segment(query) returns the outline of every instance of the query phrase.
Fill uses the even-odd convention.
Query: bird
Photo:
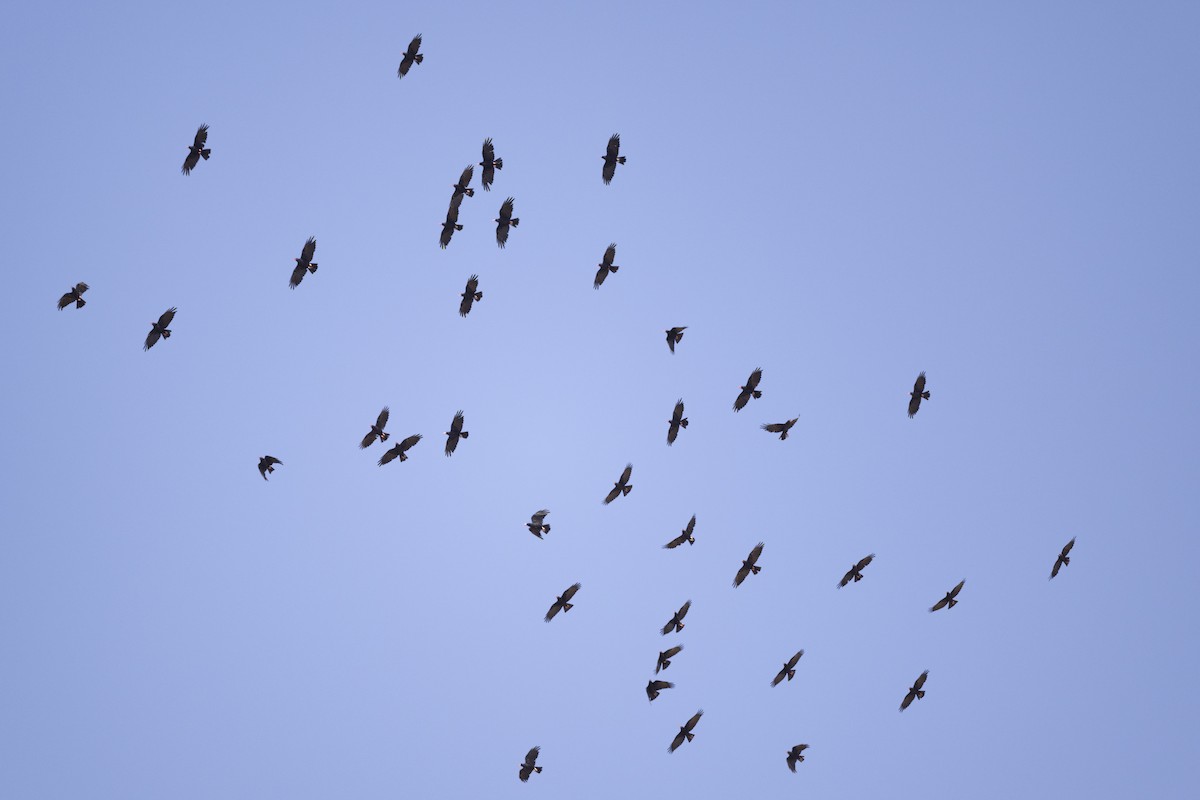
[[[612,264],[615,258],[616,248],[616,243],[610,243],[605,252],[602,261],[598,265],[598,270],[594,279],[593,289],[599,289],[604,282],[610,272],[615,274],[619,269],[619,265]]]
[[[684,649],[684,645],[677,645],[659,653],[656,666],[655,674],[658,674],[660,670],[665,670],[670,666],[672,658]]]
[[[772,688],[785,680],[790,682],[795,674],[795,668],[799,660],[804,654],[804,650],[800,649],[792,658],[785,662],[783,667],[771,682]]]
[[[446,249],[455,231],[462,231],[463,225],[458,223],[459,212],[463,195],[456,194],[452,196],[445,220],[442,224],[442,231],[439,238],[439,244],[441,249]]]
[[[955,599],[965,584],[965,579],[957,584],[953,589],[946,593],[945,597],[941,599],[933,606],[928,611],[934,612],[944,607],[952,608],[960,602]]]
[[[686,616],[690,608],[691,600],[689,599],[676,611],[670,620],[661,630],[661,634],[665,636],[673,631],[677,632],[681,632],[685,626],[682,621]]]
[[[854,565],[850,569],[843,577],[838,585],[840,589],[852,581],[857,582],[863,579],[861,572],[874,559],[874,554],[870,554],[860,560]]]
[[[465,317],[469,314],[474,302],[482,300],[483,293],[477,290],[479,280],[478,275],[472,274],[467,282],[464,293],[460,293],[461,300],[459,309],[461,317]]]
[[[631,476],[632,464],[630,463],[625,468],[618,481],[614,483],[614,487],[608,494],[602,503],[607,505],[619,497],[624,495],[628,495],[633,487],[628,482]]]
[[[688,419],[683,417],[684,409],[684,403],[680,398],[674,406],[672,417],[668,422],[669,426],[667,437],[667,442],[669,446],[673,444],[676,439],[680,428],[688,428]]]
[[[408,72],[413,64],[419,64],[423,62],[424,55],[419,52],[422,41],[422,35],[418,33],[410,42],[399,65],[397,73],[399,78],[403,78]]]
[[[378,438],[380,442],[386,442],[390,435],[384,431],[390,416],[389,408],[386,405],[379,413],[376,421],[371,427],[360,443],[360,449],[364,449],[372,444]]]
[[[160,337],[164,339],[169,339],[172,332],[168,329],[175,316],[177,309],[174,306],[162,314],[156,322],[152,323],[152,328],[146,338],[143,349],[147,350],[154,346],[158,341]]]
[[[696,522],[696,516],[693,514],[686,527],[682,530],[681,534],[664,545],[664,549],[674,549],[686,542],[690,545],[694,544],[694,538],[693,534]]]
[[[469,432],[462,430],[464,422],[464,416],[463,411],[458,410],[453,418],[450,431],[446,431],[447,441],[445,447],[445,455],[448,457],[453,454],[458,444],[460,438],[465,440],[469,438]]]
[[[496,237],[497,243],[500,248],[505,248],[508,237],[510,224],[513,229],[519,225],[519,218],[512,217],[514,202],[514,197],[509,197],[504,201],[499,212],[500,216],[494,220],[497,224],[496,233]]]
[[[1055,578],[1063,566],[1069,565],[1070,559],[1068,555],[1076,542],[1074,536],[1062,549],[1052,569],[1050,579]]]
[[[316,241],[314,237],[309,237],[303,246],[301,256],[295,259],[295,265],[290,278],[289,287],[294,290],[301,283],[306,273],[315,273],[318,268],[318,264],[312,260],[315,254]]]
[[[762,377],[762,368],[756,368],[751,374],[746,384],[740,387],[740,392],[735,401],[733,408],[736,413],[746,406],[751,398],[758,399],[762,397],[762,392],[756,389]]]
[[[385,452],[378,462],[378,466],[383,466],[398,457],[401,462],[408,460],[406,452],[422,439],[422,435],[416,434],[408,437],[396,444],[389,450]]]
[[[545,517],[551,512],[546,509],[541,509],[533,514],[529,523],[525,523],[531,533],[540,539],[551,530],[551,525],[544,523]]]
[[[207,124],[201,124],[197,130],[194,139],[193,145],[189,146],[189,151],[182,166],[182,174],[187,175],[196,167],[201,158],[208,160],[211,154],[211,149],[205,148],[209,127]]]
[[[494,171],[503,169],[503,159],[495,157],[493,142],[490,137],[484,140],[482,147],[482,153],[483,161],[478,163],[482,168],[481,182],[483,187],[486,191],[490,191],[494,178]]]
[[[903,711],[912,703],[914,699],[919,699],[924,697],[926,693],[922,688],[926,681],[929,670],[924,670],[909,689],[900,706],[899,710]]]
[[[741,585],[747,576],[751,574],[757,575],[762,569],[755,565],[762,552],[764,545],[761,541],[752,549],[735,576],[733,583],[735,588]]]
[[[549,622],[557,615],[560,610],[564,613],[568,612],[574,606],[570,601],[581,587],[581,583],[575,583],[564,591],[556,600],[549,609],[545,617],[545,622]]]
[[[683,331],[686,330],[687,326],[678,326],[666,330],[666,339],[669,348],[673,355],[675,351],[675,345],[681,341],[683,337]]]
[[[761,426],[762,430],[773,433],[780,433],[779,439],[782,441],[787,439],[791,428],[796,424],[799,418],[794,418],[782,423],[765,424]]]
[[[537,773],[541,774],[543,767],[534,765],[540,753],[540,746],[535,746],[529,750],[524,760],[519,769],[519,779],[523,782],[527,782],[532,774]]]
[[[58,310],[62,310],[74,302],[77,308],[81,308],[86,305],[86,301],[82,298],[82,294],[90,288],[86,283],[81,282],[76,284],[74,288],[65,293],[59,300],[57,306]]]
[[[794,773],[796,772],[796,764],[804,761],[805,757],[801,754],[804,750],[809,748],[809,744],[797,744],[790,749],[787,754],[787,764],[789,769]]]
[[[666,681],[656,680],[650,680],[645,690],[650,702],[657,698],[662,690],[674,688],[674,684]]]
[[[694,738],[693,730],[703,714],[702,708],[694,715],[681,727],[679,732],[674,738],[669,748],[669,752],[673,752],[686,741],[691,742]]]
[[[602,172],[602,176],[604,184],[608,185],[614,177],[617,164],[626,164],[626,158],[619,155],[620,143],[620,134],[614,133],[609,139],[606,150],[606,154],[602,157],[604,161]]]
[[[913,390],[910,394],[910,399],[908,407],[908,414],[909,418],[913,418],[919,409],[922,399],[930,399],[930,392],[925,390],[926,379],[926,375],[923,370],[915,381]]]
[[[473,165],[468,165],[462,172],[458,181],[453,187],[455,195],[465,194],[467,196],[474,196],[474,189],[468,188],[473,176]]]
[[[274,473],[274,465],[282,465],[282,462],[273,456],[267,455],[260,458],[258,465],[258,469],[264,480],[268,480],[267,473]]]

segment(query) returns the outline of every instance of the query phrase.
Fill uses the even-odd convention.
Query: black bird
[[[615,274],[619,269],[619,265],[612,264],[615,258],[616,248],[616,243],[610,243],[605,252],[602,261],[598,265],[598,270],[594,279],[593,289],[599,289],[604,282],[610,272]]]
[[[665,670],[670,666],[672,658],[684,649],[684,645],[677,645],[659,653],[656,668],[655,674],[658,674],[660,670]]]
[[[413,64],[419,64],[423,62],[424,55],[419,52],[423,37],[419,34],[412,39],[407,48],[399,65],[397,74],[400,79],[406,75]]]
[[[148,350],[156,344],[160,337],[164,339],[169,339],[172,332],[168,329],[175,316],[177,309],[173,307],[162,314],[159,318],[157,322],[152,323],[152,328],[145,340],[144,350]]]
[[[552,605],[545,616],[545,621],[548,622],[556,616],[560,610],[564,613],[568,612],[574,606],[570,601],[581,587],[581,583],[575,583],[564,591],[556,600]]]
[[[752,550],[743,562],[741,567],[736,574],[733,584],[735,588],[741,585],[747,576],[751,574],[757,575],[762,569],[755,565],[763,549],[764,545],[761,541]]]
[[[614,483],[614,487],[608,494],[602,503],[609,504],[620,496],[628,495],[633,487],[628,482],[631,477],[632,465],[631,463],[626,466],[618,481]]]
[[[852,581],[857,582],[863,579],[861,572],[874,559],[874,554],[870,554],[860,560],[854,565],[850,569],[843,577],[838,585],[840,589]]]
[[[686,330],[687,326],[681,326],[677,327],[674,327],[665,331],[666,335],[666,339],[670,350],[673,354],[675,351],[675,345],[681,341],[683,337],[683,331]]]
[[[1070,559],[1068,555],[1076,542],[1074,536],[1062,549],[1052,569],[1050,579],[1055,578],[1063,566],[1069,565]]]
[[[796,764],[805,760],[805,757],[801,754],[804,750],[809,748],[809,744],[799,744],[792,747],[787,756],[787,761],[788,767],[794,774],[796,771]]]
[[[474,302],[482,300],[483,293],[477,290],[479,280],[478,275],[471,275],[467,282],[464,293],[460,293],[461,300],[460,305],[460,316],[465,317],[469,314]]]
[[[519,779],[523,782],[527,782],[532,774],[537,773],[541,773],[543,768],[535,765],[540,752],[540,747],[535,745],[527,754],[524,761],[519,770]]]
[[[673,549],[680,546],[685,542],[690,545],[694,544],[694,538],[693,534],[696,523],[696,517],[694,514],[689,521],[685,529],[683,529],[680,535],[673,539],[664,546],[665,549]]]
[[[908,416],[912,419],[919,409],[922,399],[930,399],[930,392],[925,390],[926,378],[925,372],[923,370],[919,375],[914,384],[913,390],[910,394],[910,399],[908,407]]]
[[[385,406],[378,415],[376,423],[372,425],[370,430],[363,438],[360,444],[360,449],[363,449],[371,445],[377,438],[382,442],[386,442],[390,435],[384,431],[390,416],[389,408]]]
[[[761,368],[757,368],[751,374],[746,384],[740,387],[740,392],[735,401],[733,408],[736,413],[746,406],[751,398],[758,399],[762,397],[762,392],[757,390],[762,374]]]
[[[603,181],[606,185],[610,183],[615,174],[616,164],[626,164],[626,158],[619,155],[620,143],[620,138],[619,134],[613,134],[609,139],[606,150],[606,154],[602,157],[604,161],[602,172]]]
[[[544,523],[545,517],[551,512],[546,509],[541,509],[532,515],[530,523],[526,523],[528,530],[540,539],[551,530],[551,525]]]
[[[446,432],[447,440],[445,447],[445,455],[448,457],[452,455],[456,448],[460,438],[465,440],[469,438],[469,432],[462,430],[464,422],[464,416],[463,411],[458,410],[452,420],[451,430]]]
[[[309,237],[303,247],[301,257],[294,259],[295,265],[288,286],[293,289],[300,285],[306,273],[315,273],[318,268],[318,264],[312,260],[315,254],[316,241],[314,237]]]
[[[495,157],[493,142],[490,137],[484,140],[482,148],[482,154],[483,160],[478,164],[483,168],[481,178],[482,187],[487,191],[491,191],[491,186],[494,181],[494,174],[495,170],[501,170],[503,166],[503,159]]]
[[[457,183],[453,185],[454,195],[465,194],[468,196],[474,196],[474,189],[468,188],[473,176],[473,166],[469,165],[463,170]]]
[[[795,674],[795,668],[799,660],[804,654],[804,650],[800,649],[789,661],[785,662],[783,667],[771,682],[772,687],[776,686],[784,680],[791,681]]]
[[[914,699],[919,699],[924,697],[926,693],[923,689],[928,674],[928,670],[924,670],[916,680],[913,685],[908,691],[901,704],[899,710],[903,711],[912,703]]]
[[[761,426],[762,430],[773,433],[780,433],[779,437],[781,441],[787,439],[791,428],[796,424],[799,418],[794,418],[782,423],[765,424]]]
[[[669,427],[667,438],[668,445],[672,445],[676,439],[680,428],[688,428],[688,419],[683,417],[684,409],[684,403],[680,398],[674,406],[672,418],[668,421]]]
[[[656,680],[650,680],[646,688],[646,693],[650,702],[657,698],[662,690],[674,688],[674,684],[666,681]]]
[[[464,226],[458,223],[459,211],[463,196],[462,194],[456,194],[452,196],[439,239],[439,244],[442,249],[446,249],[455,231],[461,231]]]
[[[422,435],[416,434],[406,438],[393,446],[391,449],[385,452],[378,462],[378,466],[382,466],[399,457],[400,462],[408,460],[406,452],[422,439]]]
[[[679,609],[661,630],[661,634],[665,636],[673,631],[680,633],[685,626],[682,621],[686,616],[690,608],[691,602],[689,598]]]
[[[497,243],[500,248],[504,248],[508,238],[510,225],[514,228],[519,225],[519,218],[512,216],[514,205],[514,198],[510,197],[502,204],[500,211],[500,216],[494,220],[497,224],[496,233],[496,237]]]
[[[703,714],[703,710],[699,710],[696,714],[691,717],[685,725],[681,726],[679,732],[674,738],[669,748],[669,752],[673,752],[686,741],[691,742],[694,738],[693,730]]]
[[[76,304],[76,308],[81,308],[85,306],[86,302],[82,297],[83,293],[87,291],[90,287],[85,283],[81,282],[76,284],[74,288],[63,295],[58,302],[57,306],[58,310],[62,310],[72,303]]]
[[[946,593],[945,597],[941,599],[933,606],[929,610],[933,612],[945,607],[953,608],[959,602],[955,599],[965,584],[965,580],[958,583],[953,589]]]
[[[258,465],[258,469],[264,480],[267,480],[267,473],[274,473],[274,465],[282,465],[282,462],[275,457],[267,455],[260,458]]]
[[[188,175],[199,162],[201,158],[208,160],[212,150],[205,148],[209,128],[206,123],[199,126],[194,137],[193,145],[189,146],[189,151],[182,166],[182,174]]]

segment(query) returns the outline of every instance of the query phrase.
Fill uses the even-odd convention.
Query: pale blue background
[[[0,216],[4,226],[2,556],[0,560],[0,794],[5,798],[787,797],[1191,797],[1197,737],[1197,166],[1200,7],[1193,3],[934,3],[278,4],[28,3],[6,9],[1,40]],[[445,253],[435,243],[452,184],[488,135],[505,163],[494,190],[464,201],[461,231]],[[385,403],[395,435],[426,434],[408,462],[381,468],[355,445]],[[665,676],[679,685],[649,706],[643,692],[659,649],[677,639],[687,647]],[[210,123],[213,158],[184,179],[178,169],[198,123]],[[503,252],[494,247],[492,217],[510,193],[522,222]],[[320,271],[289,292],[291,261],[314,234]],[[736,416],[729,405],[752,368],[764,368],[764,397]],[[599,157],[614,130],[630,162],[604,187]],[[412,34],[424,32],[426,61],[399,82],[395,67]],[[151,320],[178,305],[174,338],[142,353]],[[618,242],[620,272],[594,293],[594,267],[609,241]],[[441,434],[460,407],[472,435],[448,461]],[[529,746],[540,743],[546,772],[522,787],[516,768]],[[908,421],[905,395],[923,368],[934,398]],[[657,630],[685,598],[695,602],[684,634],[664,640]],[[85,310],[54,311],[56,298],[78,280],[92,284]],[[762,574],[730,588],[741,558],[763,539]],[[678,726],[702,706],[696,740],[671,756],[665,750]],[[583,582],[571,615],[541,622],[556,593]],[[456,296],[473,271],[486,297],[464,321]],[[665,423],[680,396],[693,425],[668,449]],[[628,460],[635,491],[608,508],[599,502]],[[694,512],[699,518],[694,548],[660,550]],[[928,697],[899,715],[904,689],[928,667]],[[865,582],[836,591],[844,569],[875,551]],[[792,684],[767,686],[784,658],[807,649]],[[931,616],[925,609],[964,577],[960,607]],[[522,525],[545,505],[554,531],[540,543]],[[786,444],[756,429],[798,414],[801,420]],[[813,745],[798,775],[787,773],[783,755],[797,741]],[[1072,566],[1047,583],[1056,552],[1078,535]],[[284,460],[268,485],[254,469],[264,452]],[[674,358],[661,331],[690,326]]]

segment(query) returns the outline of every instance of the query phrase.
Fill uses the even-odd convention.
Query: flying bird
[[[691,717],[685,725],[681,726],[679,732],[674,738],[669,748],[669,752],[673,752],[686,741],[691,742],[694,738],[693,730],[703,714],[703,710],[699,710],[696,714]]]
[[[696,517],[694,514],[689,521],[685,529],[682,530],[681,534],[664,545],[664,549],[674,549],[686,542],[690,545],[694,544],[694,538],[693,534],[696,522]]]
[[[490,137],[484,140],[482,148],[482,154],[483,160],[478,164],[483,168],[481,178],[482,187],[487,191],[491,191],[491,186],[494,181],[494,174],[495,170],[501,170],[503,166],[503,159],[495,157],[493,142]]]
[[[535,746],[526,755],[524,761],[519,770],[519,779],[523,782],[527,782],[532,774],[537,773],[541,773],[543,768],[535,765],[540,752],[540,746]]]
[[[148,350],[156,344],[160,337],[164,339],[169,339],[172,332],[168,329],[175,316],[177,309],[173,307],[162,314],[156,322],[152,323],[152,328],[145,340],[144,350]]]
[[[763,549],[764,545],[761,541],[752,550],[743,562],[741,567],[738,571],[733,582],[735,588],[741,585],[747,576],[751,574],[757,575],[762,569],[756,565]]]
[[[667,624],[661,630],[661,634],[665,636],[673,631],[680,633],[685,626],[682,621],[686,616],[690,608],[691,602],[689,598],[674,614]]]
[[[619,134],[613,134],[609,139],[606,150],[606,154],[602,157],[604,161],[602,172],[603,181],[607,186],[615,175],[615,171],[617,164],[626,164],[626,158],[619,155],[620,143],[620,138]]]
[[[657,698],[662,690],[674,688],[674,684],[666,681],[656,680],[650,680],[645,690],[650,702]]]
[[[496,233],[496,240],[499,247],[504,248],[508,239],[510,225],[514,228],[519,225],[519,218],[512,217],[514,205],[514,198],[510,197],[503,202],[500,211],[500,216],[494,220],[497,224]]]
[[[208,160],[212,151],[204,147],[206,143],[209,129],[207,124],[203,124],[199,126],[194,137],[193,145],[189,146],[189,151],[182,166],[182,174],[187,175],[196,167],[201,158]]]
[[[684,649],[684,645],[677,645],[659,653],[655,673],[658,674],[660,670],[665,670],[670,666],[672,658]]]
[[[483,293],[477,290],[479,280],[478,275],[471,275],[467,282],[464,293],[460,293],[461,300],[460,305],[460,316],[465,317],[469,314],[474,302],[482,300]]]
[[[740,392],[735,401],[733,408],[736,413],[746,406],[751,398],[758,399],[762,397],[762,392],[757,390],[762,374],[761,368],[757,368],[751,374],[746,384],[740,387]]]
[[[75,284],[75,287],[63,295],[59,300],[57,306],[58,310],[62,310],[73,303],[79,308],[85,307],[86,303],[82,296],[89,288],[88,284],[82,282]]]
[[[602,503],[607,505],[619,497],[624,495],[628,495],[633,487],[627,482],[631,479],[632,464],[630,463],[625,468],[618,481],[614,483],[614,487],[608,494]]]
[[[909,418],[913,418],[919,409],[922,399],[926,400],[930,398],[930,392],[925,390],[926,380],[926,376],[923,370],[919,375],[914,384],[913,390],[910,394],[910,399],[908,407],[908,414]]]
[[[556,600],[549,609],[544,619],[548,623],[556,616],[560,610],[564,613],[568,612],[574,606],[570,601],[581,587],[581,583],[575,583],[564,591]]]
[[[945,597],[941,599],[930,608],[930,612],[934,612],[944,607],[952,608],[960,602],[955,599],[965,584],[965,580],[958,583],[953,589],[946,593]]]
[[[1052,569],[1050,579],[1055,578],[1063,566],[1069,565],[1070,559],[1068,555],[1076,542],[1074,536],[1062,549]]]
[[[799,418],[794,418],[782,423],[765,424],[761,426],[762,430],[773,433],[780,433],[779,437],[781,441],[786,440],[792,427],[796,424]]]
[[[445,447],[445,455],[448,457],[452,455],[456,448],[460,438],[465,440],[469,438],[469,432],[462,430],[464,422],[464,416],[463,411],[458,410],[453,418],[450,431],[446,431],[447,441]]]
[[[840,589],[852,581],[857,582],[863,579],[861,571],[870,564],[874,557],[873,553],[860,560],[854,565],[850,569],[843,577],[838,585]]]
[[[293,289],[300,285],[306,273],[315,273],[319,265],[312,260],[315,254],[316,241],[314,237],[309,237],[303,247],[300,258],[294,259],[295,265],[289,281],[289,287]]]
[[[400,462],[408,460],[406,452],[422,439],[422,435],[416,434],[404,439],[385,452],[378,462],[378,466],[382,466],[399,457]]]
[[[806,759],[802,754],[803,751],[809,748],[809,744],[799,744],[792,747],[787,754],[787,764],[789,769],[794,773],[796,772],[796,764],[802,762]]]
[[[804,654],[804,650],[800,649],[792,658],[785,662],[783,667],[771,682],[772,688],[785,680],[790,682],[795,674],[795,668],[799,660]]]
[[[363,438],[360,444],[360,449],[364,449],[374,443],[377,437],[382,442],[386,442],[390,435],[384,431],[390,416],[389,408],[385,405],[379,414],[376,421],[371,427],[369,431]]]
[[[400,79],[406,75],[413,64],[419,64],[423,62],[424,55],[419,52],[423,37],[419,34],[412,39],[407,48],[399,65],[397,74]]]
[[[474,196],[474,189],[468,188],[473,176],[474,169],[471,164],[463,170],[457,183],[453,185],[454,195],[459,195],[464,194],[468,196]]]
[[[610,272],[615,274],[619,269],[619,265],[612,264],[615,258],[616,248],[616,243],[610,243],[605,252],[602,261],[598,265],[598,270],[594,279],[593,289],[599,289],[604,282]]]
[[[674,406],[672,417],[668,422],[669,426],[667,437],[667,442],[669,446],[673,444],[676,439],[680,428],[688,428],[688,419],[683,417],[684,409],[684,403],[680,398]]]
[[[551,512],[546,509],[541,509],[533,514],[529,523],[525,523],[531,533],[540,539],[551,530],[551,525],[544,523],[545,517]]]
[[[910,688],[907,693],[902,702],[899,709],[901,711],[905,710],[915,699],[919,699],[924,697],[926,693],[923,689],[929,671],[925,669]]]
[[[439,239],[439,244],[442,249],[446,249],[455,231],[462,231],[463,225],[458,223],[459,212],[463,194],[456,194],[452,196]]]
[[[268,480],[267,473],[274,473],[274,465],[282,465],[282,462],[275,457],[267,455],[260,458],[258,465],[258,469],[264,480]]]
[[[673,354],[675,351],[675,344],[679,343],[683,337],[683,331],[686,330],[687,326],[680,326],[671,328],[665,331],[666,335],[666,340],[670,350]]]

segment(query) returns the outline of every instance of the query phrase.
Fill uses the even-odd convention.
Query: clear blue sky
[[[1197,261],[1200,11],[1195,4],[1040,3],[328,4],[23,4],[7,10],[0,42],[5,290],[0,294],[5,426],[0,516],[0,796],[38,799],[760,796],[1173,798],[1191,796],[1197,713]],[[436,247],[451,185],[490,135],[505,163],[493,191],[467,199],[450,249]],[[394,435],[425,434],[408,461],[382,467],[356,444],[385,403]],[[678,685],[649,705],[643,691],[660,649],[676,639],[687,647],[664,676]],[[184,178],[178,169],[198,124],[209,123],[212,159]],[[314,235],[320,271],[289,292],[291,261]],[[615,130],[630,161],[604,187],[598,158]],[[499,251],[490,222],[510,194],[522,223]],[[763,367],[762,397],[736,416],[729,406],[752,368]],[[461,407],[472,437],[446,460],[441,434]],[[401,81],[394,74],[406,43],[420,31],[427,59]],[[172,339],[141,351],[151,320],[177,305]],[[706,709],[694,742],[668,756],[670,738],[696,708]],[[731,589],[739,561],[761,539],[763,573]],[[934,397],[910,421],[905,396],[922,369]],[[613,240],[622,270],[593,292],[595,265]],[[458,294],[474,272],[485,295],[466,320],[457,315]],[[685,598],[694,600],[685,632],[663,639],[657,631]],[[56,298],[79,280],[91,284],[85,309],[54,310]],[[692,425],[668,449],[665,423],[680,396]],[[631,460],[634,492],[606,508],[599,501]],[[571,614],[541,621],[556,593],[581,581]],[[520,785],[516,767],[536,743],[546,772]],[[834,588],[851,562],[876,552],[862,584]],[[928,697],[898,714],[905,688],[926,668]],[[797,648],[807,651],[791,684],[767,684]],[[960,606],[931,615],[925,609],[965,577]],[[661,550],[695,513],[695,547]],[[542,506],[554,530],[538,542],[523,525]],[[1071,566],[1049,583],[1055,553],[1077,535]],[[787,443],[757,426],[800,416]],[[799,741],[813,746],[796,776],[783,757]],[[254,467],[268,452],[285,462],[265,484]],[[672,324],[690,326],[674,357],[662,337]]]

